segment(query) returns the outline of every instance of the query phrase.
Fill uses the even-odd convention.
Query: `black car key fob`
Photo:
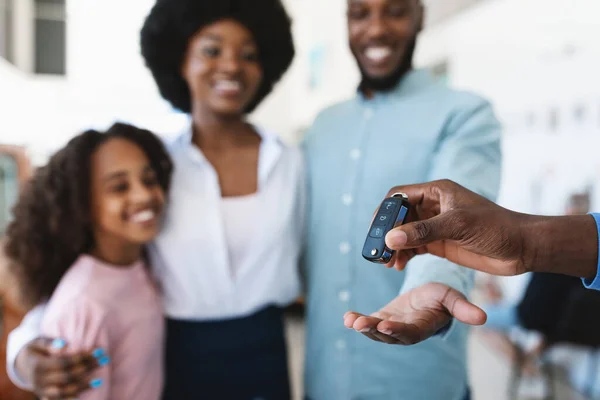
[[[388,248],[385,243],[385,237],[388,232],[393,229],[396,225],[405,223],[410,207],[407,194],[402,193],[395,193],[392,197],[384,199],[371,225],[363,249],[362,254],[365,259],[372,262],[386,264],[390,261],[395,251]]]

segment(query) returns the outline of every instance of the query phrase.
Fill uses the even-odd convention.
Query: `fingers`
[[[71,356],[54,356],[40,360],[34,372],[34,383],[37,388],[46,388],[52,386],[56,386],[61,387],[71,385],[81,386],[87,384],[88,376],[101,365],[106,365],[109,361],[108,357],[104,357],[97,361],[94,356],[87,353],[79,353]]]
[[[386,236],[386,245],[393,250],[401,250],[412,249],[425,246],[434,242],[442,240],[453,240],[458,241],[469,235],[469,230],[474,228],[471,226],[474,222],[466,210],[454,210],[436,216],[429,219],[418,221],[400,226],[390,231]]]
[[[435,241],[442,239],[450,239],[445,237],[449,232],[445,229],[445,225],[439,223],[439,219],[444,219],[443,215],[426,220],[415,222],[403,225],[392,230],[386,235],[386,245],[393,250],[403,250],[423,246]]]
[[[380,322],[377,326],[377,330],[380,334],[385,335],[395,340],[397,344],[408,345],[412,345],[421,342],[423,338],[422,332],[413,324],[386,320]]]
[[[376,332],[377,330],[377,325],[383,320],[375,317],[365,316],[361,316],[353,323],[353,329],[359,332],[363,333]]]
[[[408,200],[412,207],[416,206],[422,202],[426,192],[428,191],[428,184],[416,184],[414,185],[409,185],[397,186],[391,189],[388,193],[386,197],[390,197],[397,193],[404,193],[408,196]]]
[[[353,329],[361,333],[367,333],[376,330],[376,325],[382,320],[374,317],[369,317],[359,313],[349,312],[344,315],[344,325],[349,329]]]
[[[55,353],[61,350],[66,346],[66,342],[61,339],[55,339],[46,337],[42,337],[34,340],[27,345],[27,350],[35,355],[45,355],[47,356]]]
[[[107,357],[103,354],[99,354],[101,350],[94,351],[97,355],[95,357],[94,353],[84,352],[68,355],[57,355],[46,358],[40,361],[40,370],[45,373],[55,371],[73,372],[78,369],[83,367],[84,368],[94,369],[98,367],[103,357]]]
[[[409,262],[411,260],[416,256],[418,252],[417,252],[413,249],[409,249],[407,250],[395,252],[396,256],[394,262],[394,268],[399,271],[403,271],[405,269]]]
[[[382,323],[383,319],[373,316],[366,316],[359,313],[349,312],[344,317],[344,323],[347,328],[352,329],[362,334],[371,340],[381,342],[388,344],[403,344],[403,342],[394,337],[387,334],[383,333],[378,330],[378,325]]]
[[[442,304],[454,318],[466,324],[478,326],[485,324],[487,317],[486,313],[480,308],[467,300],[463,294],[453,289],[449,288],[448,291],[442,300]]]
[[[352,312],[347,312],[344,316],[343,318],[345,327],[349,329],[353,329],[354,322],[363,314],[360,314]]]
[[[362,334],[372,340],[390,344],[411,345],[421,341],[419,332],[414,325],[398,322],[394,322],[371,316],[366,316],[358,313],[350,312],[344,316],[344,323],[347,328],[352,329]]]
[[[56,385],[59,386],[64,386],[75,383],[86,382],[89,380],[89,376],[99,367],[95,360],[90,361],[78,362],[67,368],[63,369],[52,369],[46,372],[44,376],[40,377],[40,382],[43,387]]]
[[[474,304],[465,299],[458,299],[455,304],[451,314],[459,321],[469,325],[479,326],[485,324],[487,317],[486,313],[480,308]]]
[[[101,385],[101,382],[92,379],[92,375],[97,368],[107,365],[111,359],[106,355],[102,349],[97,349],[92,352],[82,352],[71,355],[56,354],[44,355],[39,354],[37,361],[34,368],[34,377],[33,382],[39,397],[51,400],[61,400],[78,397],[80,393],[95,386]],[[44,345],[40,343],[40,352]]]
[[[87,380],[87,381],[75,383],[64,386],[49,386],[42,390],[37,393],[39,397],[48,399],[49,400],[55,400],[74,399],[78,398],[80,394],[88,390],[94,386],[98,387],[98,380]]]

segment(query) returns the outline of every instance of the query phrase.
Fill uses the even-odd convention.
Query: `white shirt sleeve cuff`
[[[18,328],[13,330],[8,337],[6,365],[9,378],[16,386],[24,390],[30,391],[34,390],[32,383],[24,382],[17,374],[15,366],[17,356],[29,343],[37,338],[41,335],[41,324],[45,311],[45,305],[41,305],[28,312]]]

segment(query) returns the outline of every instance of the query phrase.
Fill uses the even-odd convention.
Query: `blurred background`
[[[416,56],[417,66],[430,69],[441,80],[454,87],[475,91],[491,100],[504,127],[504,165],[501,204],[511,209],[531,213],[560,215],[578,206],[578,211],[600,210],[600,159],[595,151],[600,145],[600,23],[600,2],[596,0],[427,0],[427,28],[420,37]],[[0,0],[0,235],[10,217],[10,207],[16,198],[19,181],[76,133],[90,127],[105,127],[116,120],[130,122],[165,136],[173,135],[188,124],[187,118],[162,101],[139,53],[139,29],[154,0]],[[347,46],[345,19],[346,0],[285,0],[286,7],[293,18],[297,53],[293,66],[268,100],[251,116],[255,122],[280,133],[288,142],[298,142],[320,109],[353,95],[360,76]],[[558,399],[600,398],[600,360],[594,348],[569,345],[543,347],[531,363],[551,365],[553,373],[530,373],[518,355],[540,346],[539,336],[515,327],[496,335],[489,331],[474,330],[470,350],[470,371],[476,399],[507,399],[513,388],[523,398],[546,398],[552,386]],[[475,296],[484,303],[511,306],[522,301],[531,277],[496,279],[480,276]],[[300,399],[303,333],[301,314],[290,320],[296,390]],[[524,376],[517,382],[518,371]]]

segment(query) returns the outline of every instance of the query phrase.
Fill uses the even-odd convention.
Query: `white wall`
[[[293,66],[277,90],[258,111],[256,118],[262,124],[276,127],[284,136],[296,139],[298,131],[305,129],[311,124],[318,112],[327,106],[345,99],[353,95],[359,80],[359,74],[347,45],[346,11],[346,0],[329,0],[325,1],[311,0],[288,0],[286,4],[290,13],[294,18],[294,30],[296,49],[296,56]],[[321,53],[320,65],[321,69],[319,74],[321,84],[315,88],[308,87],[311,68],[311,55]]]
[[[451,84],[457,87],[479,92],[491,100],[506,127],[505,146],[506,162],[502,202],[512,208],[534,212],[557,213],[562,210],[565,199],[570,192],[583,189],[587,184],[600,181],[597,157],[592,149],[600,143],[600,80],[597,73],[600,68],[600,46],[595,41],[600,35],[600,27],[596,18],[600,11],[600,3],[594,0],[490,0],[472,8],[457,18],[426,32],[421,38],[418,56],[419,64],[426,65],[445,59],[449,62]],[[554,108],[559,114],[559,126],[554,132],[549,128],[550,112]],[[548,195],[532,196],[535,180],[540,180]],[[574,115],[577,107],[583,107],[584,117],[577,121]],[[529,113],[536,119],[532,126],[526,123]],[[599,207],[598,196],[595,196],[594,206]]]
[[[586,122],[575,123],[566,117],[562,125],[562,132],[578,131],[578,137],[558,135],[554,140],[571,142],[575,153],[585,138],[596,133],[600,116],[600,80],[596,77],[600,66],[600,48],[595,42],[600,30],[595,18],[600,10],[600,3],[595,0],[486,0],[442,24],[428,30],[422,35],[417,52],[417,64],[427,66],[445,60],[449,63],[451,85],[480,92],[492,100],[501,118],[508,125],[507,148],[518,159],[531,159],[522,155],[540,151],[540,141],[511,146],[511,137],[523,131],[526,114],[534,111],[538,122],[527,130],[544,134],[550,108],[557,107],[565,114],[580,102],[589,108]],[[67,4],[68,22],[67,79],[27,76],[0,62],[0,106],[5,115],[0,122],[0,140],[13,140],[39,148],[57,147],[79,130],[91,125],[105,125],[116,119],[127,120],[160,132],[171,133],[185,124],[185,117],[171,113],[170,108],[160,97],[139,53],[139,29],[154,0],[126,2],[119,0],[69,0]],[[279,132],[289,140],[297,140],[299,131],[308,127],[318,112],[325,107],[353,95],[359,78],[358,70],[348,48],[345,11],[347,0],[286,0],[287,8],[293,16],[297,55],[293,65],[275,91],[252,117],[254,121]],[[322,65],[319,87],[310,88],[308,84],[311,68],[311,56],[320,50]],[[560,52],[570,45],[577,50],[571,57]]]
[[[596,17],[600,12],[600,3],[595,0],[574,0],[567,2],[559,0],[490,0],[472,8],[458,17],[425,33],[421,39],[418,58],[422,64],[445,57],[450,61],[453,85],[481,91],[492,99],[502,110],[511,111],[533,103],[556,102],[578,96],[590,95],[600,90],[600,80],[594,78],[600,64],[600,47],[596,42],[600,29]],[[564,53],[572,45],[576,52],[573,56]]]

